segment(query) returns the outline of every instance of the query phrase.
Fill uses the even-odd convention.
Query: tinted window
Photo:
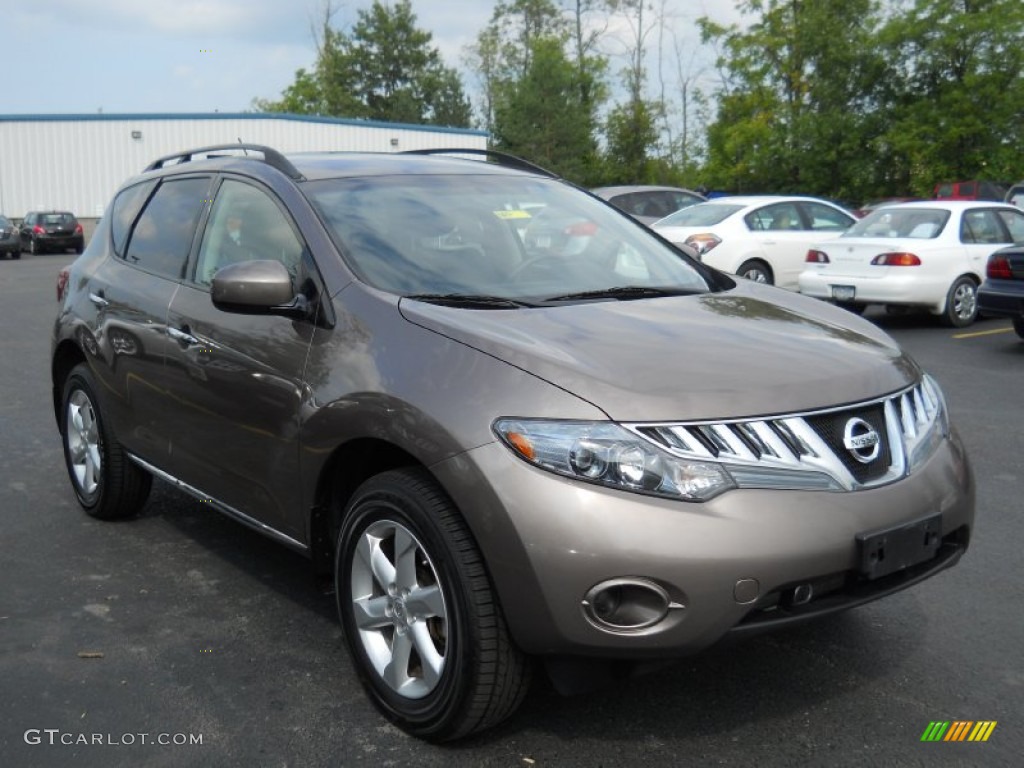
[[[303,247],[286,217],[270,196],[255,186],[227,179],[219,189],[204,236],[197,264],[196,281],[209,286],[215,273],[221,268],[230,264],[251,260],[276,260],[284,264],[294,279],[297,275],[302,256]]]
[[[826,205],[805,202],[800,204],[811,223],[811,229],[817,231],[843,231],[851,226],[855,220],[851,217]]]
[[[111,216],[111,233],[114,251],[119,256],[124,256],[124,248],[132,224],[156,183],[156,179],[129,187],[121,191],[114,200]]]
[[[159,274],[176,278],[182,278],[193,239],[197,222],[205,202],[209,185],[209,178],[191,178],[185,179],[164,181],[156,191],[132,230],[125,257],[127,261]]]
[[[71,225],[75,223],[75,217],[69,213],[48,213],[46,214],[42,214],[40,218],[42,223],[46,225]]]
[[[742,210],[743,206],[717,203],[702,203],[676,212],[658,222],[658,228],[669,226],[708,226],[720,223],[730,215]]]
[[[5,228],[9,226],[10,222],[6,217],[0,216],[0,228]]]

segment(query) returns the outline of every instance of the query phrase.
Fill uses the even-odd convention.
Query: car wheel
[[[141,509],[150,491],[152,476],[128,459],[102,414],[95,394],[96,386],[87,365],[83,363],[72,369],[64,384],[60,425],[66,464],[72,484],[80,504],[89,515],[102,519],[118,519],[134,516]]]
[[[946,306],[942,318],[945,324],[952,327],[966,327],[975,321],[978,312],[977,299],[977,285],[971,277],[961,276],[954,281],[947,295]]]
[[[74,248],[75,253],[79,255],[83,253],[84,249],[84,245],[82,244],[77,244]]]
[[[451,740],[493,726],[513,713],[525,694],[529,679],[529,660],[512,642],[481,556],[461,515],[434,480],[423,470],[409,469],[385,472],[363,483],[347,505],[336,546],[335,583],[339,614],[347,642],[364,687],[377,707],[390,719],[410,734],[434,741]]]
[[[766,284],[774,284],[773,274],[771,268],[765,263],[759,260],[751,259],[741,264],[736,274],[741,277],[756,282]]]
[[[1022,339],[1024,339],[1024,318],[1020,317],[1017,317],[1012,320],[1014,329],[1017,335]]]
[[[11,253],[11,258],[14,259],[19,259],[21,258],[21,254],[20,250]]]

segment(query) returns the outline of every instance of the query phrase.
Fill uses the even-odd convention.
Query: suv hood
[[[440,306],[403,299],[398,306],[407,320],[500,359],[589,401],[617,421],[676,421],[722,419],[790,413],[846,404],[886,395],[914,382],[921,372],[889,336],[864,319],[820,301],[742,280],[735,289],[720,293],[626,301],[603,301],[555,307],[511,310],[473,310]]]

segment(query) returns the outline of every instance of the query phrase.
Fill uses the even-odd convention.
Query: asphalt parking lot
[[[968,444],[978,482],[978,517],[972,547],[959,566],[900,594],[817,624],[712,650],[655,674],[582,697],[562,698],[539,679],[518,714],[496,730],[450,748],[421,744],[384,722],[362,694],[342,643],[332,597],[318,588],[303,559],[159,483],[140,519],[104,524],[81,514],[67,482],[49,396],[49,336],[55,312],[54,276],[72,255],[27,256],[0,264],[0,494],[0,765],[7,766],[512,766],[789,766],[942,765],[1019,766],[1024,749],[1024,504],[1024,346],[1004,320],[986,320],[962,331],[945,330],[925,316],[889,317],[873,308],[868,316],[890,331],[943,386],[955,421]],[[931,721],[997,721],[987,743],[923,743],[920,738]]]

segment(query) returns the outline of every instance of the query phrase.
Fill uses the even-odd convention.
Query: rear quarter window
[[[119,192],[113,204],[111,216],[111,235],[114,252],[119,256],[123,257],[128,235],[132,225],[156,184],[155,179],[128,187]]]
[[[210,183],[210,177],[193,177],[164,181],[152,196],[132,229],[125,255],[125,260],[154,273],[177,279],[182,279],[195,234],[197,222],[208,198]]]

